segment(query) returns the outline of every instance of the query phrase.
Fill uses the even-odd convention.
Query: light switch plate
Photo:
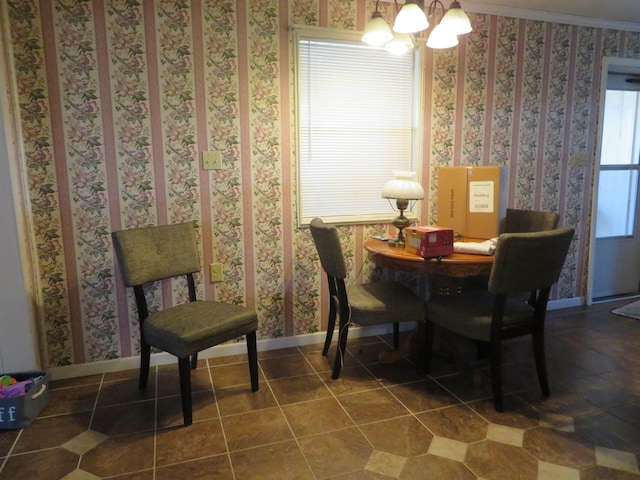
[[[209,170],[222,169],[221,151],[202,151],[203,159],[203,170]]]

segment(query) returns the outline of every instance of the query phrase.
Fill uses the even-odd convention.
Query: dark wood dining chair
[[[570,227],[540,232],[524,233],[506,233],[499,236],[494,260],[487,289],[474,289],[455,295],[432,295],[427,305],[427,334],[426,371],[430,372],[430,363],[433,351],[434,326],[449,330],[460,336],[482,342],[488,342],[494,405],[497,411],[504,411],[501,370],[502,354],[502,341],[526,335],[532,335],[533,350],[539,383],[544,396],[550,395],[545,358],[544,333],[547,304],[552,285],[558,281],[574,232]],[[523,299],[519,294],[535,291],[532,305]]]
[[[418,295],[398,282],[390,281],[349,285],[345,284],[347,271],[340,241],[336,227],[325,223],[319,218],[314,218],[309,226],[322,266],[327,278],[330,298],[327,331],[322,355],[327,355],[332,340],[337,316],[339,318],[337,350],[332,373],[332,379],[338,379],[343,364],[350,324],[367,325],[392,324],[394,349],[399,349],[399,323],[408,321],[417,322],[425,322],[425,302]],[[418,363],[421,371],[424,365],[424,359],[420,359]]]
[[[196,368],[198,352],[216,345],[245,335],[248,353],[251,388],[254,392],[258,390],[258,377],[256,332],[258,327],[257,315],[254,310],[233,304],[215,301],[197,301],[194,274],[200,271],[200,263],[196,240],[194,223],[189,222],[181,224],[138,228],[113,232],[112,237],[125,285],[134,289],[139,321],[141,349],[139,388],[146,389],[149,374],[151,346],[172,354],[178,358],[179,376],[184,425],[190,425],[192,421],[191,370]],[[186,276],[189,298],[189,302],[154,312],[149,312],[144,286],[149,283],[180,276]]]

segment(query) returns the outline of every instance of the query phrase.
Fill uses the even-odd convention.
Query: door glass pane
[[[605,100],[601,156],[600,165],[638,164],[640,153],[640,124],[638,104],[640,96],[639,92],[614,90],[607,90]]]
[[[638,171],[634,170],[600,171],[596,233],[597,238],[616,236],[632,236],[634,231],[634,223],[638,181]]]

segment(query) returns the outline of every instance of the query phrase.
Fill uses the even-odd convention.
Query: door
[[[595,230],[592,293],[593,301],[639,294],[640,288],[640,220],[638,216],[640,168],[640,61],[636,67],[609,65],[603,106],[597,191],[597,204],[594,212]]]

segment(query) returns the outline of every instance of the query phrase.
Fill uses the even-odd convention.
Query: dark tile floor
[[[340,380],[331,380],[328,360],[320,355],[320,344],[260,353],[260,391],[252,395],[244,356],[202,360],[194,375],[194,425],[182,428],[177,373],[173,365],[154,369],[147,393],[137,391],[136,370],[52,382],[50,404],[27,429],[0,432],[0,479],[89,480],[104,478],[135,480],[194,479],[493,479],[640,479],[640,322],[608,313],[621,302],[549,312],[547,353],[552,392],[549,399],[541,399],[527,341],[515,340],[506,349],[505,387],[508,393],[505,413],[495,413],[491,402],[485,361],[476,361],[484,382],[475,390],[447,359],[438,357],[432,376],[421,376],[408,361],[386,366],[377,362],[377,353],[388,348],[388,338],[373,337],[352,340]]]

